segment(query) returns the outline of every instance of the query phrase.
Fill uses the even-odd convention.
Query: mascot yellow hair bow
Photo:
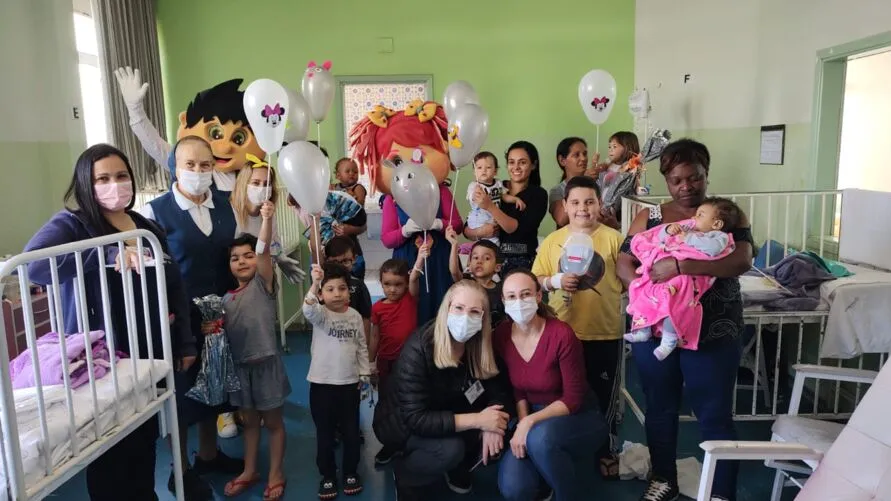
[[[367,113],[369,120],[375,125],[382,128],[386,128],[388,125],[388,119],[397,113],[393,110],[381,105],[375,105],[373,109]]]
[[[268,167],[269,165],[268,163],[256,156],[250,153],[246,153],[246,157],[247,161],[251,163],[251,167],[255,169],[257,168]]]
[[[427,122],[435,117],[438,105],[432,101],[425,102],[421,100],[417,99],[409,103],[403,113],[407,116],[417,115],[420,122]]]

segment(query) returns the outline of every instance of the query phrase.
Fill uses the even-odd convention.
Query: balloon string
[[[450,225],[454,213],[456,200],[455,199],[455,195],[457,188],[458,177],[460,172],[457,168],[454,175],[454,179],[452,193],[452,201],[451,208],[448,214],[448,221],[449,221],[448,225]],[[445,231],[445,227],[443,230]]]
[[[316,252],[316,262],[321,266],[322,261],[322,257],[320,252],[320,248],[319,241],[321,237],[318,228],[318,215],[311,215],[314,229]]]
[[[427,257],[425,257],[424,260],[424,275],[425,279],[426,291],[429,295],[430,290],[429,287],[429,277],[427,271]],[[424,230],[423,239],[424,237],[423,244],[424,245],[428,244],[427,243],[427,232],[428,231]]]
[[[317,125],[317,140],[319,148],[321,148],[322,144],[321,145],[320,126],[320,121],[316,123]]]
[[[273,152],[268,156],[270,157],[269,164],[267,168],[267,172],[266,187],[265,196],[266,200],[271,200],[271,190],[275,189],[275,187],[271,186],[271,174],[274,164],[278,157],[277,153]]]
[[[600,152],[599,145],[600,147],[600,125],[596,125],[596,148],[595,152],[599,154]]]

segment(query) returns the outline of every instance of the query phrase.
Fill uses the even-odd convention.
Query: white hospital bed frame
[[[805,360],[802,353],[805,336],[813,336],[812,329],[816,329],[819,337],[817,345],[822,344],[829,314],[829,309],[809,311],[758,311],[747,309],[743,313],[746,325],[755,326],[755,334],[744,347],[741,366],[753,372],[752,384],[742,385],[737,383],[734,390],[733,411],[734,419],[739,421],[760,420],[771,421],[784,412],[779,407],[779,375],[783,335],[797,334],[797,350],[795,360],[788,365],[801,364],[832,365],[842,367],[843,361],[819,358]],[[812,251],[822,257],[826,256],[827,247],[837,244],[836,221],[840,221],[842,190],[817,191],[719,194],[734,201],[747,213],[756,245],[771,240],[779,242],[787,253],[790,248]],[[849,396],[839,382],[835,382],[829,397],[831,410],[820,404],[821,398],[814,398],[811,412],[802,414],[818,419],[842,419],[850,417],[851,412],[842,412],[840,408],[842,394],[857,404],[865,391],[859,383]],[[622,201],[622,234],[626,235],[635,216],[642,209],[653,207],[671,199],[667,195],[626,198]],[[761,328],[771,326],[777,330],[777,345],[774,361],[774,380],[771,386],[767,377]],[[644,423],[644,411],[627,389],[625,357],[621,372],[621,390],[619,416],[624,415],[625,404],[629,406],[639,422]],[[751,405],[738,405],[740,389],[751,391]],[[814,394],[825,398],[826,390],[821,391],[819,380],[815,385]],[[819,210],[819,227],[814,220],[809,221],[809,214]],[[854,359],[858,369],[863,369],[864,354]],[[696,420],[694,415],[681,415],[681,421]],[[887,354],[879,354],[879,363],[884,364]],[[789,326],[797,325],[796,333],[788,332]],[[766,262],[770,262],[770,249],[768,245]],[[804,326],[812,326],[806,334]],[[759,407],[759,395],[764,404]]]
[[[67,408],[71,457],[57,466],[53,465],[44,392],[36,352],[32,349],[33,374],[36,381],[37,408],[43,446],[39,457],[47,475],[31,485],[26,484],[20,447],[15,402],[9,370],[10,363],[4,322],[0,311],[0,420],[2,427],[2,449],[7,486],[6,499],[21,501],[43,499],[153,416],[159,414],[163,434],[170,433],[173,450],[179,450],[179,433],[173,375],[173,363],[164,266],[156,267],[157,297],[148,299],[144,257],[139,257],[139,284],[134,284],[133,272],[123,274],[124,299],[130,347],[146,346],[149,354],[154,353],[149,319],[145,318],[146,340],[137,340],[134,286],[141,286],[143,311],[148,312],[148,301],[158,300],[160,333],[167,370],[165,374],[155,374],[155,362],[150,359],[149,370],[151,379],[150,388],[154,388],[154,381],[164,376],[167,388],[151,391],[146,405],[137,404],[134,415],[123,417],[120,410],[119,375],[120,369],[113,363],[106,378],[113,380],[115,397],[114,420],[110,431],[102,433],[91,349],[86,350],[86,364],[92,396],[92,420],[87,426],[96,428],[91,442],[77,439],[77,433],[64,336],[60,336],[66,397],[63,405]],[[139,256],[143,256],[143,237],[149,242],[153,256],[164,256],[159,240],[147,230],[136,230],[19,254],[4,263],[0,269],[0,280],[17,272],[22,302],[23,316],[28,348],[36,346],[34,312],[31,307],[27,264],[48,259],[53,283],[47,287],[48,305],[52,332],[64,332],[64,321],[57,264],[62,258],[75,260],[77,275],[77,295],[75,299],[78,329],[85,337],[90,330],[84,285],[84,253],[97,250],[101,285],[106,339],[110,354],[115,352],[115,338],[112,330],[108,292],[107,273],[116,273],[112,267],[106,267],[104,247],[116,245],[123,254],[125,240],[137,239]],[[172,454],[176,499],[183,501],[182,465],[180,455]],[[134,386],[134,403],[139,390],[136,359],[122,361],[127,373],[132,366]],[[135,358],[139,350],[132,350]]]

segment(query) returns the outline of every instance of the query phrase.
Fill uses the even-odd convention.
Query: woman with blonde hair
[[[245,233],[258,237],[262,220],[259,209],[266,200],[276,204],[278,196],[276,188],[277,180],[275,171],[270,169],[268,163],[248,153],[248,164],[240,170],[236,178],[235,185],[230,196],[230,202],[235,216],[237,227],[236,236]],[[273,224],[273,242],[266,242],[267,246],[278,242],[275,224]],[[273,254],[274,256],[276,248],[272,248]]]
[[[473,280],[461,280],[448,289],[434,319],[418,329],[406,342],[375,411],[374,432],[383,445],[399,452],[394,460],[397,497],[400,501],[421,499],[420,489],[445,475],[449,489],[463,494],[472,491],[472,469],[480,459],[484,463],[501,452],[509,415],[506,404],[512,403],[508,384],[494,354],[487,292]]]

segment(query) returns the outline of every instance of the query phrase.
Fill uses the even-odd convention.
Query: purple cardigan
[[[114,335],[116,349],[133,356],[128,344],[121,275],[112,269],[107,272],[111,310],[112,326],[104,326],[98,255],[96,249],[82,252],[88,320],[87,330],[103,330],[107,333],[111,327]],[[169,313],[174,316],[170,329],[174,358],[197,355],[196,342],[190,326],[190,308],[179,269],[175,261],[169,258],[165,233],[157,225],[135,212],[128,211],[137,228],[149,230],[158,237],[165,253],[163,260],[155,260],[164,263]],[[25,247],[26,252],[102,236],[101,231],[92,227],[75,212],[63,209],[42,227]],[[149,315],[153,338],[154,358],[162,358],[156,287],[153,268],[146,267],[149,312],[143,311],[141,292],[137,275],[133,271],[137,335],[140,341],[139,356],[143,358],[148,356],[145,340],[145,314]],[[74,283],[77,274],[74,256],[70,254],[56,258],[63,305],[64,330],[67,335],[79,332],[76,319],[75,296],[77,289]],[[30,281],[45,285],[51,284],[50,263],[48,259],[30,263],[28,269]],[[118,253],[117,245],[104,248],[106,265],[113,265]],[[147,240],[144,244],[150,250]]]

